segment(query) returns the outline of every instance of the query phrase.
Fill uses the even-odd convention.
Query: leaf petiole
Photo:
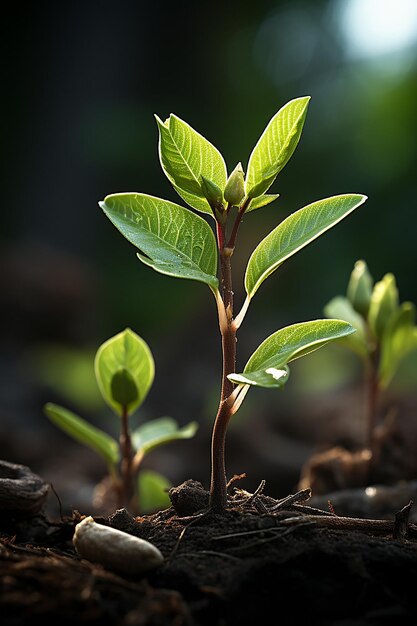
[[[241,325],[249,307],[251,300],[251,299],[247,296],[240,311],[233,321],[233,324],[236,330],[240,328]]]
[[[244,384],[239,384],[234,390],[227,400],[228,405],[230,406],[230,415],[232,416],[237,413],[243,402],[250,387],[250,385]]]

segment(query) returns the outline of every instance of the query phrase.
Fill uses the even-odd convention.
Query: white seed
[[[95,522],[93,518],[89,516],[76,525],[73,540],[74,547],[80,556],[92,562],[101,564],[106,568],[121,574],[140,575],[148,572],[158,567],[164,560],[162,554],[154,545],[147,541],[133,536],[124,532]]]

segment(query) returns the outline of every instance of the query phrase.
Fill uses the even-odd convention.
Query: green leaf
[[[366,329],[366,325],[362,316],[354,310],[350,301],[346,298],[342,296],[336,296],[324,307],[324,314],[329,318],[341,319],[349,323],[357,332],[346,336],[340,339],[340,343],[351,349],[363,358],[367,358],[369,353],[367,342]]]
[[[287,259],[343,219],[366,200],[366,196],[358,194],[346,194],[332,197],[315,202],[292,214],[276,227],[256,248],[249,259],[245,277],[245,286],[249,299],[253,296],[263,281]]]
[[[344,321],[331,319],[333,320],[318,320],[300,323],[280,329],[265,340],[257,349],[246,364],[243,374],[233,374],[229,376],[230,380],[243,384],[249,384],[267,387],[278,387],[285,383],[287,377],[282,372],[289,362],[316,350],[330,341],[335,340],[355,332],[351,325]]]
[[[381,344],[381,354],[379,372],[380,384],[386,388],[393,378],[399,367],[403,359],[411,352],[417,349],[417,329],[415,326],[415,319],[416,315],[415,306],[410,302],[404,302],[391,317],[383,333]]]
[[[185,426],[180,428],[175,420],[169,417],[163,417],[145,423],[138,427],[132,434],[132,439],[133,447],[144,455],[150,451],[162,445],[178,440],[192,438],[195,434],[198,428],[197,422],[191,422]]]
[[[246,182],[246,196],[252,198],[263,195],[274,181],[279,172],[283,169],[291,157],[300,139],[310,99],[310,96],[293,99],[279,110],[270,121],[252,152],[249,161]]]
[[[139,394],[136,383],[129,371],[125,368],[120,368],[113,376],[111,380],[111,394],[114,401],[123,407],[128,406],[135,402],[138,398]]]
[[[108,465],[112,467],[118,463],[119,459],[119,446],[117,441],[100,429],[93,426],[83,419],[72,412],[58,405],[49,403],[44,406],[44,411],[47,417],[57,426],[67,434],[80,443],[90,448],[103,458]]]
[[[153,382],[154,376],[154,361],[150,349],[144,340],[128,328],[108,340],[98,349],[95,359],[95,370],[97,382],[104,399],[111,408],[121,415],[123,414],[123,406],[126,406],[129,415],[142,404]],[[126,374],[122,389],[120,378],[120,371],[127,371],[128,380]],[[118,385],[114,383],[115,376],[119,377]],[[126,405],[121,404],[123,400],[127,400]],[[135,386],[136,394],[132,391]]]
[[[351,274],[347,290],[347,296],[351,303],[354,309],[358,312],[366,319],[367,317],[371,300],[373,288],[373,281],[366,264],[363,260],[359,260],[355,264],[354,268]]]
[[[119,231],[143,253],[138,255],[140,260],[160,273],[180,278],[196,280],[208,284],[213,290],[218,288],[217,269],[217,249],[213,231],[204,219],[180,206],[159,198],[137,193],[124,193],[107,196],[100,206]]]
[[[388,323],[390,319],[398,309],[399,303],[398,291],[393,273],[389,273],[384,276],[382,280],[376,283],[373,290],[369,307],[368,320],[370,327],[376,338],[381,339]]]
[[[169,507],[171,503],[167,492],[172,486],[170,482],[162,475],[157,472],[150,470],[143,470],[139,473],[138,480],[138,499],[141,512],[145,514],[155,512]]]
[[[203,176],[213,182],[223,191],[226,185],[227,173],[225,162],[219,151],[207,140],[177,116],[171,114],[169,118],[163,122],[155,115],[159,131],[159,153],[161,165],[164,172],[179,195],[192,207],[202,212],[212,214],[212,210],[201,188],[201,177]]]
[[[274,201],[278,198],[280,194],[265,194],[253,199],[250,203],[246,213],[257,209],[266,206]]]

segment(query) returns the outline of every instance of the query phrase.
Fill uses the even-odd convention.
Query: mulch
[[[36,617],[44,623],[73,624],[205,626],[239,626],[247,624],[295,624],[329,626],[382,626],[390,624],[417,623],[417,603],[415,599],[415,582],[417,578],[417,525],[407,522],[412,503],[385,520],[366,520],[338,516],[336,511],[310,508],[308,489],[280,501],[264,495],[264,484],[251,494],[233,484],[228,509],[223,516],[207,511],[208,494],[199,483],[188,481],[171,492],[172,507],[153,515],[133,518],[124,508],[106,518],[95,517],[96,521],[151,541],[160,549],[165,559],[163,565],[145,578],[121,576],[80,558],[71,544],[75,525],[84,517],[78,511],[57,521],[51,521],[40,511],[30,517],[2,512],[0,519],[1,626],[32,624]]]

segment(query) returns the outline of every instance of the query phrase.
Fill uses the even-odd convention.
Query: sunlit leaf
[[[310,98],[306,96],[290,101],[278,111],[270,121],[252,152],[248,165],[246,183],[246,196],[253,198],[264,194],[274,181],[279,172],[283,169],[291,157],[299,141],[302,131]]]
[[[194,436],[198,428],[197,422],[191,422],[183,427],[179,427],[176,421],[169,417],[162,417],[145,423],[138,427],[132,434],[132,442],[135,449],[143,454],[147,454],[150,451],[160,446],[177,440],[190,438]]]
[[[107,196],[100,206],[119,231],[142,252],[138,256],[141,261],[161,273],[176,277],[196,280],[207,284],[214,289],[218,287],[217,270],[217,249],[213,232],[205,220],[185,208],[167,201],[143,194],[133,193],[124,193]]]
[[[201,177],[203,176],[213,182],[223,191],[226,185],[227,173],[223,158],[219,151],[207,140],[177,116],[171,114],[169,118],[163,122],[155,115],[159,131],[159,154],[162,167],[166,175],[180,196],[192,207],[202,212],[212,214],[212,210],[201,188]]]
[[[351,325],[341,320],[316,320],[292,325],[279,330],[266,339],[257,349],[246,364],[243,374],[231,374],[229,379],[237,383],[269,387],[278,387],[285,383],[288,376],[283,372],[287,363],[316,350],[330,341],[335,340],[355,332]]]
[[[381,385],[385,387],[389,384],[397,371],[402,361],[408,354],[417,349],[417,329],[415,325],[415,319],[416,315],[415,306],[410,302],[404,302],[392,316],[387,325],[384,331],[381,342],[381,353],[379,375]]]
[[[139,473],[138,480],[138,499],[141,512],[145,514],[159,511],[169,507],[171,503],[167,492],[171,488],[171,484],[163,475],[151,470],[143,470]]]
[[[253,296],[263,281],[287,259],[340,221],[365,201],[367,197],[359,194],[346,194],[332,197],[315,202],[292,214],[276,227],[256,248],[249,259],[245,277],[245,286],[249,299]]]
[[[97,352],[95,360],[95,371],[98,384],[101,392],[108,405],[121,415],[123,411],[122,399],[127,401],[125,406],[130,415],[144,400],[152,384],[154,377],[154,361],[150,350],[145,341],[130,329],[125,329],[124,331],[111,338],[102,345]],[[115,376],[119,378],[117,386],[115,384]],[[119,379],[123,376],[124,382]],[[121,371],[128,372],[123,375]]]
[[[367,358],[368,354],[368,350],[366,332],[366,326],[363,317],[353,309],[351,302],[346,298],[342,296],[335,297],[325,306],[324,311],[326,317],[330,318],[343,320],[349,323],[357,331],[340,339],[340,343],[351,349],[363,358]]]
[[[58,405],[49,403],[44,406],[44,411],[47,417],[57,426],[67,434],[80,443],[90,448],[103,458],[109,466],[113,466],[117,464],[119,460],[119,446],[117,441],[100,429],[93,426],[83,419],[72,412]]]
[[[280,194],[265,194],[255,198],[251,201],[246,213],[250,212],[265,206],[273,202],[278,198]]]

